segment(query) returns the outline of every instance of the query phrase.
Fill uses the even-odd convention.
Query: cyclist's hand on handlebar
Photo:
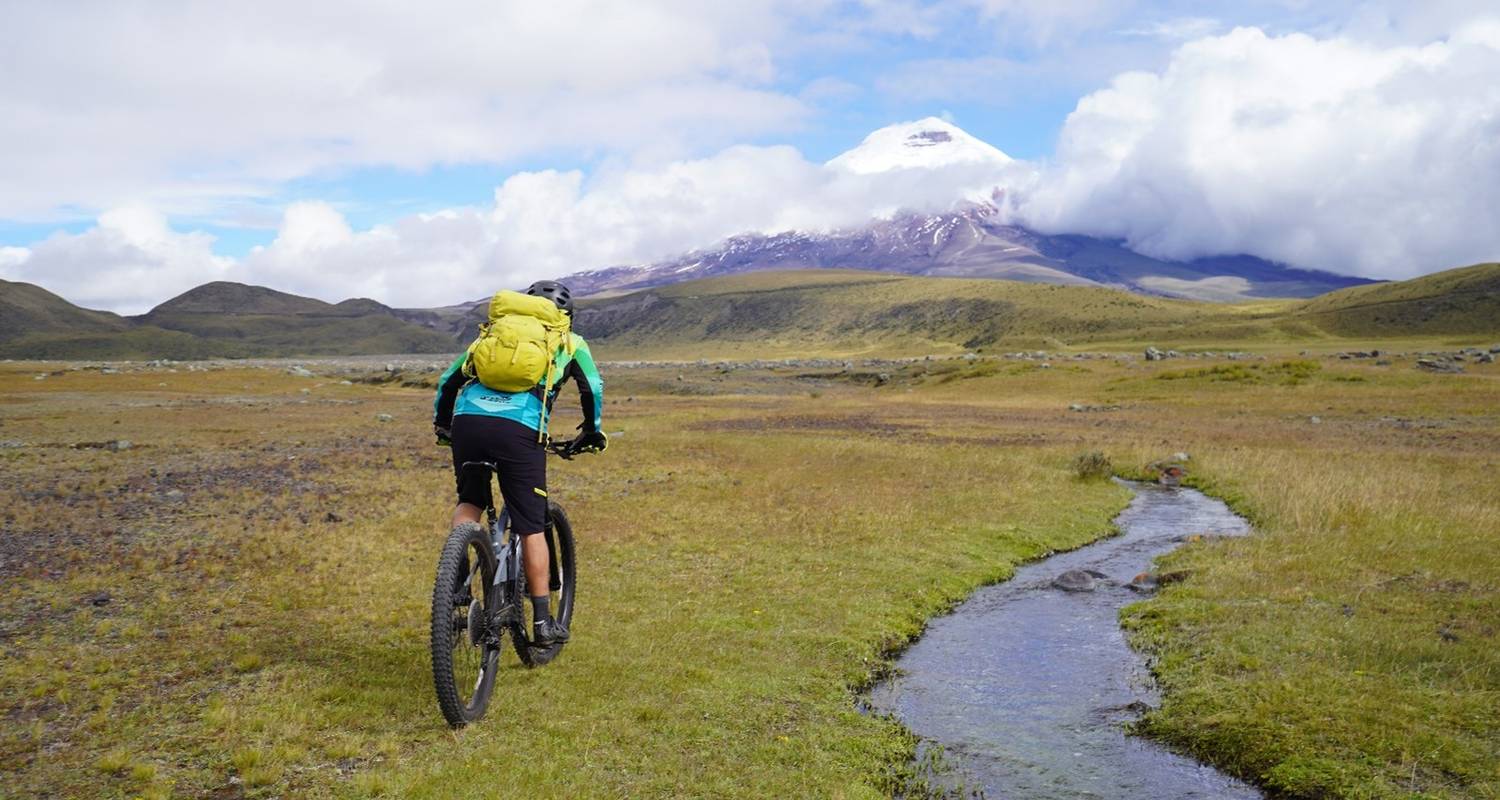
[[[607,449],[608,439],[603,431],[584,431],[567,444],[570,455],[581,453],[602,452]]]
[[[452,446],[451,433],[451,429],[439,425],[435,423],[433,427],[437,445],[442,446]]]

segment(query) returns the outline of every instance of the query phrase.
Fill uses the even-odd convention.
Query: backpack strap
[[[552,336],[560,332],[561,340],[557,346],[549,348],[553,355],[545,373],[542,396],[542,404],[538,443],[546,444],[548,433],[549,414],[548,400],[557,381],[559,371],[557,367],[557,355],[560,350],[570,356],[574,353],[574,346],[571,334],[567,326],[553,328],[549,326],[548,344],[550,345]]]

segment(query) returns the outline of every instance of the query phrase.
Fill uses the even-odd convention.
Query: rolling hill
[[[1310,300],[1279,300],[1226,304],[1148,297],[1111,289],[987,280],[927,278],[847,271],[762,272],[676,284],[619,296],[585,301],[578,314],[577,328],[614,357],[778,356],[796,354],[926,354],[985,348],[1027,349],[1078,346],[1122,346],[1150,342],[1220,347],[1357,338],[1386,340],[1433,336],[1500,337],[1500,265],[1490,264],[1447,271],[1404,282],[1347,289]]]
[[[1298,308],[1296,316],[1335,336],[1379,336],[1386,331],[1401,331],[1408,335],[1462,335],[1467,333],[1500,331],[1500,263],[1487,263],[1449,270],[1406,281],[1349,288],[1316,297]]]
[[[85,358],[182,359],[226,357],[447,352],[455,349],[453,336],[400,318],[395,311],[370,299],[355,299],[333,304],[261,287],[225,282],[208,283],[168,300],[142,316],[125,317],[78,307],[34,285],[0,281],[0,357],[67,359]]]
[[[775,357],[820,354],[922,355],[974,350],[1136,347],[1142,343],[1223,348],[1323,342],[1447,338],[1489,344],[1500,337],[1500,264],[1484,264],[1442,272],[1408,281],[1349,288],[1308,300],[1267,300],[1227,304],[1141,295],[1116,289],[985,279],[928,277],[841,270],[761,271],[697,280],[582,301],[575,326],[609,358]],[[483,313],[483,303],[431,309],[394,309],[364,298],[331,303],[244,284],[210,283],[175,297],[137,318],[81,309],[36,286],[0,281],[0,357],[61,359],[226,357],[453,352],[469,341]]]
[[[1287,301],[1229,305],[1142,296],[1113,289],[980,279],[910,277],[868,272],[822,270],[755,273],[676,284],[612,298],[585,301],[578,313],[577,328],[612,353],[691,358],[719,355],[774,356],[813,353],[914,355],[999,347],[1022,349],[1049,348],[1081,343],[1135,340],[1150,336],[1240,339],[1275,334],[1274,323],[1288,307]]]
[[[0,344],[5,344],[35,333],[59,331],[69,331],[81,333],[98,333],[122,331],[129,327],[129,322],[124,318],[111,313],[84,309],[70,303],[61,297],[33,284],[0,280]]]

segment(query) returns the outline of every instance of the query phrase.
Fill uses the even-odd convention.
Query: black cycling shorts
[[[464,462],[488,462],[496,464],[504,505],[510,512],[512,531],[520,535],[540,533],[545,529],[546,509],[546,452],[536,430],[513,420],[477,415],[455,415],[451,427],[452,453],[459,501],[487,509],[493,504],[491,480],[486,470],[462,470]]]

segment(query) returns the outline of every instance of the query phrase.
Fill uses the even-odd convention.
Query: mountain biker
[[[565,454],[604,451],[608,440],[602,429],[603,383],[586,342],[578,334],[570,332],[573,354],[560,347],[552,361],[559,377],[546,398],[543,382],[528,391],[509,393],[494,390],[463,374],[467,353],[458,357],[440,378],[435,400],[434,431],[440,444],[450,444],[456,478],[458,501],[452,517],[452,526],[479,522],[483,509],[494,505],[488,473],[470,479],[461,467],[466,462],[486,461],[496,464],[504,504],[510,514],[512,533],[526,538],[523,550],[526,585],[541,595],[531,595],[534,625],[533,643],[540,646],[567,641],[569,633],[564,624],[552,617],[550,606],[550,558],[546,538],[534,536],[544,530],[546,518],[546,447],[539,434],[544,424],[544,407],[549,412],[563,382],[572,377],[579,390],[583,416],[580,434],[560,447]],[[546,280],[534,282],[525,293],[550,299],[571,318],[574,308],[570,291],[560,282]]]

